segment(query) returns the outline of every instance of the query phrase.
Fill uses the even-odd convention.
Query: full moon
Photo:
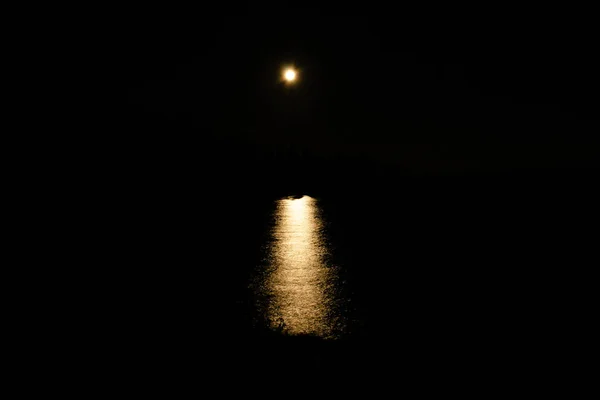
[[[296,75],[297,75],[296,71],[290,68],[291,69],[287,69],[284,74],[284,77],[287,82],[292,82],[296,79]]]

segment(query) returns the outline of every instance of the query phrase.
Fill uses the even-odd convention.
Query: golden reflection
[[[273,228],[270,252],[270,268],[268,269],[263,289],[268,292],[269,303],[267,308],[268,318],[271,327],[289,334],[309,334],[324,337],[334,336],[339,322],[334,307],[335,301],[333,297],[336,282],[335,269],[327,264],[328,249],[323,230],[323,226],[316,200],[307,196],[297,199],[284,199],[279,201],[275,213],[275,224]]]

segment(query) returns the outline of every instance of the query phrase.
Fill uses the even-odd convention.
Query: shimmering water
[[[346,300],[341,297],[342,284],[339,277],[339,269],[332,261],[331,247],[327,239],[326,223],[317,200],[307,195],[300,198],[287,198],[276,201],[269,240],[265,248],[265,259],[260,271],[255,291],[259,300],[258,307],[266,324],[272,329],[290,335],[311,335],[327,338],[336,338],[344,332],[345,320],[341,305]]]

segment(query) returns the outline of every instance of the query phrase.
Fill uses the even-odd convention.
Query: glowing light
[[[268,303],[267,317],[272,328],[292,335],[309,334],[327,338],[336,336],[341,319],[337,311],[337,297],[334,292],[338,284],[337,269],[327,262],[329,251],[324,232],[324,226],[316,199],[307,196],[297,199],[287,198],[279,201],[275,214],[276,224],[273,230],[273,240],[270,247],[270,267],[267,271],[265,283],[260,287],[267,293]]]
[[[284,77],[287,82],[292,82],[296,80],[297,76],[297,72],[293,69],[292,68],[288,68],[284,73]]]

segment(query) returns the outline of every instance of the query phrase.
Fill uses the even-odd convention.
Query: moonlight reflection
[[[260,290],[266,303],[263,308],[268,323],[272,329],[279,330],[292,335],[307,334],[334,338],[341,328],[341,319],[338,311],[336,295],[338,283],[337,269],[328,263],[329,250],[325,239],[323,222],[315,199],[305,196],[299,199],[285,199],[278,201],[274,217],[275,221],[272,231],[272,237],[268,252],[268,265],[264,275]]]

